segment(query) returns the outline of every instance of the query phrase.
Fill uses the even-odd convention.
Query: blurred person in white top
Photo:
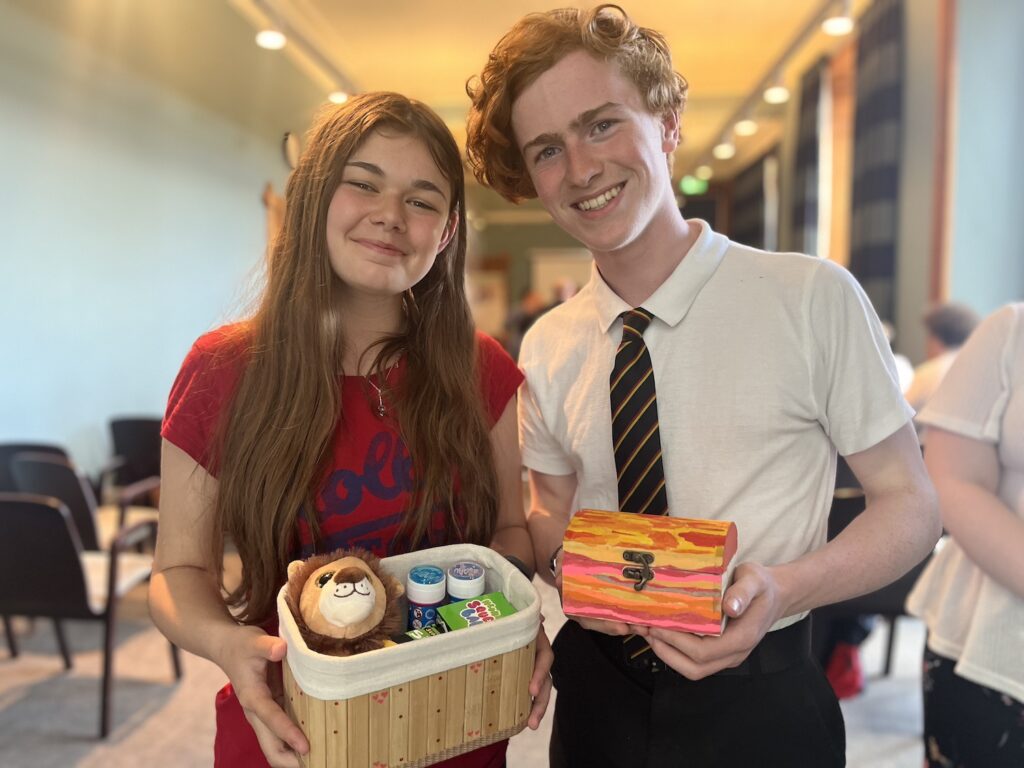
[[[1024,547],[1024,302],[1007,306],[983,321],[962,349],[936,392],[918,418],[928,429],[924,460],[938,492],[942,520],[950,538],[928,565],[908,599],[908,612],[922,618],[929,627],[923,674],[926,765],[932,768],[949,767],[1020,768],[1024,763],[1024,558],[1020,557]]]
[[[905,392],[906,400],[916,411],[920,411],[937,389],[943,378],[953,363],[957,353],[980,321],[978,314],[971,308],[963,304],[951,302],[930,309],[922,318],[927,330],[926,349],[927,360],[914,368],[912,385]]]

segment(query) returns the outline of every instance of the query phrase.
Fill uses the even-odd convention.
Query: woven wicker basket
[[[539,598],[532,585],[517,569],[491,550],[473,545],[452,545],[385,559],[382,564],[402,581],[414,564],[431,563],[445,567],[459,560],[475,559],[487,568],[487,591],[503,591],[518,612],[498,621],[347,658],[329,657],[308,650],[280,593],[278,603],[282,637],[288,642],[287,662],[284,666],[286,710],[308,737],[311,752],[302,760],[304,768],[371,768],[425,766],[513,736],[525,727],[531,704],[528,686],[533,670],[536,634],[539,627]]]

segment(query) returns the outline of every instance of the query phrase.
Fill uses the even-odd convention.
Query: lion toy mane
[[[400,597],[405,593],[402,584],[382,567],[379,559],[371,553],[360,549],[348,549],[289,563],[286,599],[307,647],[316,652],[329,655],[348,656],[383,647],[385,639],[403,630],[405,624]]]

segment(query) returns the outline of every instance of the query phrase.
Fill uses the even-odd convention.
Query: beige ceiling
[[[480,68],[493,44],[522,14],[563,5],[532,0],[426,0],[381,0],[359,3],[348,0],[4,0],[145,77],[158,80],[171,89],[255,133],[276,141],[284,131],[302,131],[339,74],[359,90],[395,89],[420,99],[436,108],[460,136],[468,105],[464,82]],[[684,115],[684,143],[677,158],[677,171],[687,171],[703,160],[734,115],[800,33],[825,8],[826,0],[621,0],[636,22],[664,32],[674,53],[676,67],[690,82],[689,102]],[[737,140],[738,155],[732,161],[714,163],[717,177],[727,177],[779,139],[782,110],[758,103],[756,115],[762,127],[754,137]],[[817,32],[791,57],[783,75],[794,89],[801,72],[821,53],[842,43]],[[254,31],[271,15],[295,32],[294,42],[279,52],[264,51],[253,44]],[[856,7],[862,9],[870,0],[858,0]]]
[[[566,2],[539,2],[535,0],[485,0],[480,2],[385,0],[375,3],[358,3],[335,0],[227,0],[255,24],[276,14],[303,34],[359,90],[399,90],[428,103],[444,115],[457,135],[461,135],[469,102],[464,89],[467,78],[478,72],[495,42],[517,19],[530,12],[565,6]],[[677,169],[685,172],[704,160],[743,102],[771,72],[798,35],[829,5],[828,0],[620,0],[636,22],[665,33],[674,54],[676,67],[690,82],[689,102],[684,117],[684,143],[677,158]],[[778,140],[783,109],[758,102],[755,114],[762,128],[755,136],[737,141],[738,154],[731,162],[713,162],[720,176],[728,176]],[[782,74],[795,86],[801,71],[826,49],[843,43],[818,32],[794,53]]]

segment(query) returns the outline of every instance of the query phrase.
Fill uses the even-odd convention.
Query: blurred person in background
[[[926,621],[928,632],[923,664],[924,731],[926,764],[930,768],[1019,768],[1024,765],[1024,484],[1024,302],[1006,306],[984,320],[962,348],[942,382],[918,418],[928,429],[925,439],[925,461],[938,493],[942,520],[949,537],[922,574],[907,601],[908,611]]]
[[[505,347],[512,359],[518,359],[519,352],[522,340],[526,333],[533,324],[548,308],[542,295],[537,291],[530,289],[526,289],[521,293],[518,305],[510,311],[505,323],[506,338]]]
[[[882,327],[891,349],[896,367],[899,385],[901,390],[905,395],[912,385],[914,374],[914,368],[908,357],[900,353],[896,352],[894,344],[896,336],[896,330],[892,323],[887,320],[882,321]]]
[[[978,314],[967,305],[956,303],[947,303],[929,310],[922,319],[927,330],[926,347],[926,361],[915,367],[912,383],[904,395],[916,412],[921,410],[935,391],[952,364],[958,351],[981,320]]]

